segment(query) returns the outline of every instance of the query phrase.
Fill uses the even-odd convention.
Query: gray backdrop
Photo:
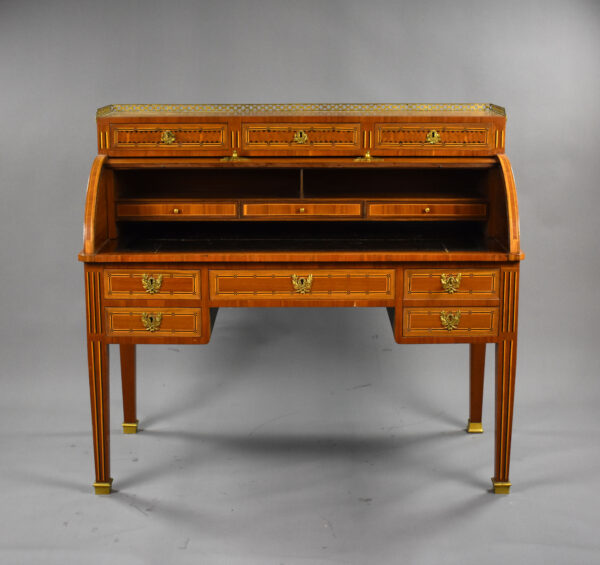
[[[600,320],[598,230],[600,160],[597,145],[600,108],[600,1],[275,1],[168,2],[114,1],[13,2],[0,0],[0,329],[1,507],[0,562],[104,561],[107,548],[127,562],[285,563],[406,563],[497,561],[591,563],[600,549],[594,503],[598,503],[598,325]],[[222,310],[212,344],[205,348],[140,348],[140,414],[148,430],[124,444],[120,435],[113,442],[113,472],[120,492],[105,500],[88,494],[92,477],[84,332],[82,265],[78,263],[87,175],[96,149],[94,112],[100,106],[115,102],[271,102],[275,101],[492,102],[507,107],[507,152],[513,163],[519,196],[523,250],[517,399],[512,473],[513,495],[492,503],[484,488],[492,471],[491,432],[474,444],[470,436],[435,439],[438,432],[453,434],[466,417],[466,347],[395,346],[383,310]],[[314,456],[340,471],[317,491],[301,491],[323,479],[323,473],[308,474],[302,465]],[[485,430],[493,431],[492,348],[488,347]],[[118,432],[120,421],[117,358],[113,350],[113,429]],[[376,445],[378,465],[386,479],[350,464],[373,455],[366,446]],[[412,476],[403,474],[403,463],[419,445],[431,447],[431,458],[415,456]],[[445,460],[458,459],[454,475],[472,477],[445,484]],[[355,494],[350,482],[375,490],[378,494]],[[398,428],[383,445],[377,431]],[[430,438],[405,439],[417,428]],[[295,460],[289,475],[277,466]],[[272,498],[276,489],[297,498]],[[326,459],[341,444],[338,460]]]

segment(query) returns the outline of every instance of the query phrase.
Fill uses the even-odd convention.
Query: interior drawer
[[[362,204],[359,202],[346,202],[342,203],[326,202],[302,202],[290,203],[276,202],[268,203],[242,203],[242,216],[247,218],[254,217],[259,218],[296,218],[301,219],[313,217],[362,217]]]
[[[438,219],[442,218],[446,220],[463,220],[467,219],[482,220],[486,218],[487,214],[487,207],[485,203],[456,202],[450,203],[428,201],[401,202],[372,202],[367,204],[367,216],[371,218],[400,219],[412,220],[417,219]]]
[[[360,155],[361,141],[360,137],[361,127],[360,123],[300,123],[242,123],[241,129],[242,135],[240,150],[246,154],[257,152],[261,154],[308,154],[312,151],[317,150],[321,153],[343,154]]]
[[[195,123],[183,124],[179,123],[147,124],[135,124],[119,123],[110,125],[110,138],[109,151],[118,150],[138,151],[150,154],[158,154],[172,150],[200,152],[210,151],[214,154],[225,154],[229,146],[228,125],[224,123],[207,123],[201,124]]]
[[[404,269],[404,299],[437,299],[444,300],[471,299],[498,299],[499,269]]]
[[[204,202],[200,203],[196,202],[160,202],[152,203],[131,201],[133,202],[121,202],[117,204],[117,215],[118,219],[130,219],[141,218],[166,219],[173,220],[178,219],[223,218],[236,218],[238,214],[237,202],[214,202],[208,203]]]
[[[104,269],[104,298],[109,299],[136,298],[155,299],[177,299],[200,298],[200,271],[186,270],[156,270]]]
[[[289,299],[293,300],[346,298],[355,299],[388,299],[394,297],[395,271],[382,269],[362,270],[308,270],[299,267],[296,271],[286,270],[209,270],[210,299],[227,299],[236,300],[240,298],[265,299]]]
[[[106,307],[106,336],[133,336],[156,337],[201,337],[201,310],[193,308],[165,308],[156,309],[149,307]]]
[[[428,307],[422,308],[405,307],[403,311],[403,337],[469,337],[492,336],[498,335],[498,307],[459,307],[451,306]]]

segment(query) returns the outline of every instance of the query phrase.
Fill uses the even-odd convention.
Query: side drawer
[[[362,217],[362,203],[356,202],[332,203],[334,202],[310,203],[299,202],[297,203],[242,203],[242,216],[246,218],[269,218],[273,219],[284,218],[289,219],[294,218],[303,219],[313,217],[321,217],[325,216],[334,217]]]
[[[359,155],[361,148],[361,123],[300,123],[242,123],[241,130],[242,136],[240,149],[245,154],[261,154],[298,155],[309,154],[314,151],[324,152],[334,154]]]
[[[403,314],[403,337],[461,337],[498,336],[498,307],[462,307],[458,308],[450,306],[418,308],[405,307]]]
[[[201,310],[192,308],[153,309],[152,307],[105,307],[107,336],[181,337],[201,337]]]
[[[110,142],[108,148],[109,153],[119,153],[123,150],[127,153],[143,153],[147,155],[158,155],[168,152],[201,153],[210,152],[214,155],[226,154],[229,148],[228,124],[224,123],[192,123],[188,124],[174,123],[162,123],[140,124],[116,123],[118,124],[110,124],[109,136]]]
[[[212,218],[235,218],[238,214],[237,203],[233,202],[215,202],[208,203],[186,202],[159,202],[155,203],[139,202],[121,202],[117,204],[117,219],[129,219],[144,218],[178,220],[185,219]]]
[[[405,269],[404,274],[404,299],[450,300],[465,299],[497,299],[499,295],[499,269]]]
[[[349,298],[354,299],[390,299],[394,297],[395,271],[379,269],[365,270],[315,270],[311,271],[298,269],[297,271],[279,270],[209,270],[210,299],[227,299],[236,300],[241,298],[264,299],[289,299],[293,300]]]
[[[416,201],[414,202],[372,202],[367,204],[367,216],[370,218],[420,220],[425,219],[466,220],[464,219],[481,220],[486,219],[487,213],[487,207],[485,203],[457,202],[449,203],[425,201]]]
[[[412,153],[428,152],[438,155],[452,154],[459,150],[467,150],[471,153],[480,154],[489,154],[497,152],[501,146],[501,140],[493,123],[489,122],[452,124],[448,123],[386,123],[375,123],[374,131],[373,154],[387,154],[402,153],[408,151]]]
[[[162,300],[167,299],[173,299],[200,298],[200,272],[191,270],[155,270],[105,269],[104,274],[104,299],[138,298],[150,299],[157,298]]]

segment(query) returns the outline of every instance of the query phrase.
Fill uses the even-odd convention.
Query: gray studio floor
[[[139,435],[120,434],[121,414],[117,349],[112,349],[112,471],[116,493],[106,497],[92,495],[93,472],[86,367],[80,335],[70,354],[51,344],[4,366],[9,373],[1,400],[0,563],[5,564],[261,564],[486,564],[510,563],[600,564],[598,493],[600,485],[600,432],[597,428],[596,375],[553,375],[523,354],[519,366],[512,467],[513,494],[505,497],[489,493],[493,462],[493,346],[488,347],[483,435],[466,435],[468,346],[396,346],[383,309],[222,310],[209,347],[139,347]]]

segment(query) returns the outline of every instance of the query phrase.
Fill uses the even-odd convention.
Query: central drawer
[[[390,299],[394,297],[394,288],[395,274],[394,270],[373,269],[369,270],[308,270],[300,268],[296,271],[288,270],[209,270],[210,299],[226,300],[230,299],[234,301],[241,298],[306,300],[311,299]]]
[[[342,203],[336,202],[305,202],[295,203],[275,202],[273,203],[244,203],[242,206],[242,217],[249,218],[276,219],[280,218],[293,219],[293,218],[304,219],[314,217],[346,218],[351,217],[362,217],[362,204],[359,202],[346,202]]]

